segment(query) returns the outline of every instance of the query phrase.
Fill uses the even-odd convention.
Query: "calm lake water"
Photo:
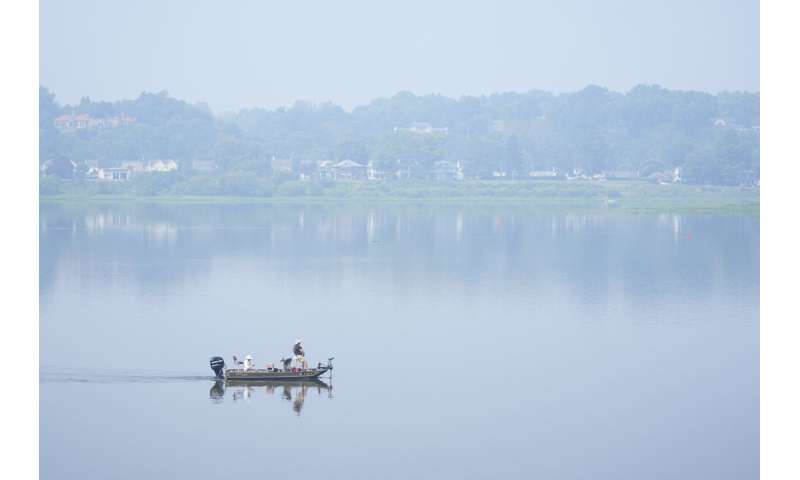
[[[548,211],[511,207],[441,206],[43,205],[40,212],[40,470],[45,479],[248,478],[309,474],[311,478],[372,479],[441,478],[650,479],[756,479],[759,466],[759,218],[751,215],[691,215]],[[253,355],[258,366],[289,354],[294,338],[303,338],[311,364],[336,356],[333,378],[317,384],[241,386],[215,384],[208,366],[209,356]]]

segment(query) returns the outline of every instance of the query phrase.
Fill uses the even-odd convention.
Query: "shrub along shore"
[[[742,211],[758,213],[760,201],[759,187],[712,186],[624,181],[492,181],[469,180],[449,183],[410,181],[364,182],[335,182],[289,181],[278,184],[257,178],[245,185],[226,185],[224,180],[215,185],[209,183],[205,185],[180,183],[164,188],[156,188],[149,182],[82,182],[42,179],[40,186],[40,202],[115,202],[276,203],[450,203],[476,204],[502,203],[548,207],[604,208],[637,211]]]

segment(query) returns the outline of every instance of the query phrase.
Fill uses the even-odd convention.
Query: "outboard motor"
[[[281,361],[284,370],[289,370],[289,367],[290,369],[292,359],[290,358],[282,358]]]
[[[214,372],[217,378],[224,378],[224,371],[225,363],[223,358],[219,356],[215,356],[210,358],[210,367]]]

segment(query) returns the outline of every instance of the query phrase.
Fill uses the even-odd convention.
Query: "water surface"
[[[518,207],[407,206],[43,205],[40,214],[40,463],[42,478],[205,478],[215,475],[313,475],[319,478],[392,478],[737,479],[758,477],[758,423],[759,221],[757,216],[632,214],[532,210]],[[211,380],[208,357],[253,354],[258,365],[279,360],[298,337],[303,339],[312,364],[336,356],[334,374],[321,385],[225,386]]]

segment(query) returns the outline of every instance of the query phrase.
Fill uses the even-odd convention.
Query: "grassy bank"
[[[343,183],[286,182],[263,191],[255,191],[249,194],[210,194],[146,192],[137,191],[134,185],[89,185],[85,183],[61,182],[54,188],[40,194],[40,202],[103,202],[230,203],[359,203],[366,204],[397,203],[478,204],[507,204],[549,207],[569,207],[615,209],[630,211],[743,211],[759,213],[759,188],[685,185],[663,185],[643,182],[569,181],[465,181],[456,183],[411,182],[361,182]]]

